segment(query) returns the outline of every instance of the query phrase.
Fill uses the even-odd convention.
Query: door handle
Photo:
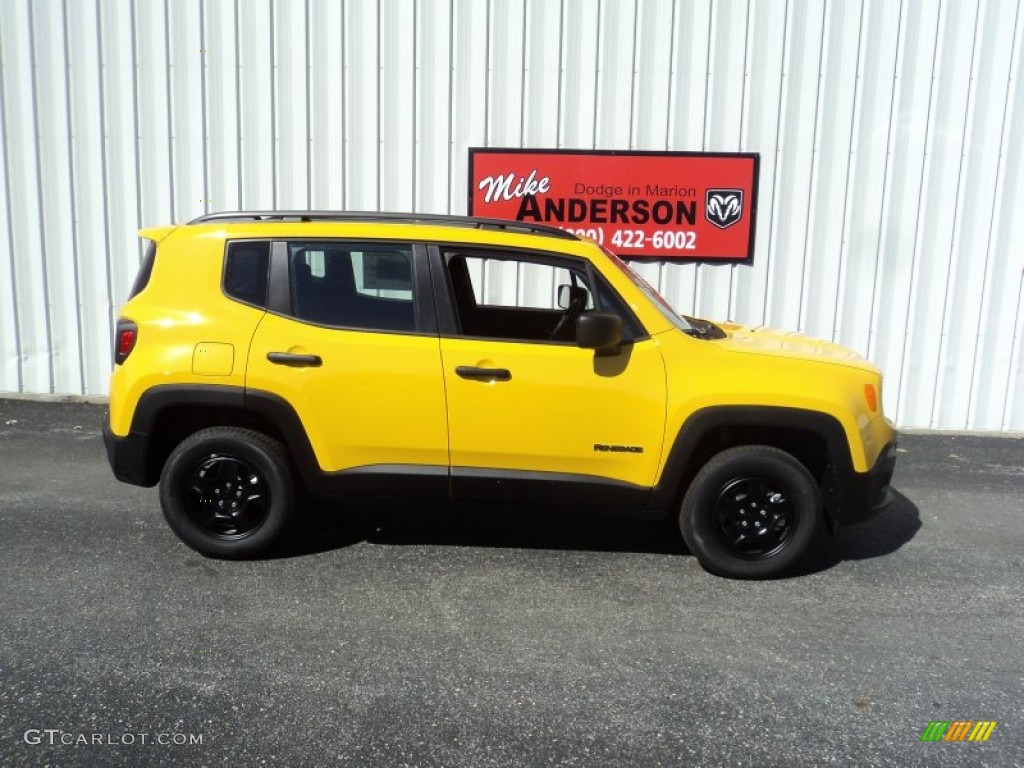
[[[298,354],[282,352],[269,352],[266,357],[271,363],[293,367],[318,367],[322,365],[322,360],[320,356],[308,354]]]
[[[484,368],[473,366],[460,366],[456,368],[456,374],[462,378],[490,381],[509,381],[512,377],[511,373],[508,369],[500,368]]]

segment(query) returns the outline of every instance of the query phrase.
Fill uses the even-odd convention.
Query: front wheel
[[[716,455],[698,472],[685,495],[679,517],[680,529],[688,547],[706,569],[719,575],[736,578],[768,578],[784,572],[803,556],[820,533],[822,525],[822,508],[819,489],[807,468],[789,453],[769,446],[749,445],[727,449]]]
[[[181,442],[170,455],[163,469],[160,484],[160,503],[168,524],[185,544],[204,555],[231,559],[259,556],[267,553],[280,538],[292,514],[295,492],[285,449],[278,441],[256,431],[231,427],[215,427],[198,431]]]

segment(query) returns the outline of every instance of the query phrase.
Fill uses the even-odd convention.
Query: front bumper
[[[125,483],[149,487],[155,484],[147,477],[147,447],[148,441],[146,436],[133,433],[123,437],[115,435],[111,430],[109,424],[109,416],[104,414],[103,437],[108,461],[116,478]]]
[[[845,527],[865,521],[875,516],[891,504],[894,498],[890,484],[894,472],[897,453],[897,443],[894,439],[881,451],[875,465],[868,472],[860,473],[852,470],[836,473],[831,488],[826,489],[830,520],[833,528]]]

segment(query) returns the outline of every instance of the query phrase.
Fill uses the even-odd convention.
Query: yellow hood
[[[830,342],[813,338],[794,332],[782,331],[765,327],[756,327],[722,322],[719,326],[727,335],[727,339],[718,342],[734,352],[758,354],[819,361],[862,369],[876,371],[876,367],[849,348]]]

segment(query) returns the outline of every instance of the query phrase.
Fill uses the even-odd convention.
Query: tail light
[[[120,365],[126,360],[133,350],[137,340],[138,334],[138,329],[136,323],[126,320],[119,320],[116,327],[114,342],[114,361],[116,365]]]

